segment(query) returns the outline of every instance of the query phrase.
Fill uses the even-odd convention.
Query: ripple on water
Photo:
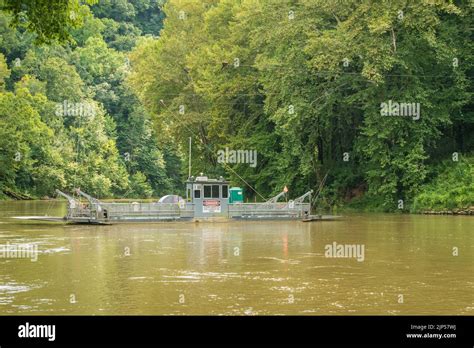
[[[227,273],[207,272],[181,272],[180,271],[181,275],[165,275],[162,277],[167,278],[187,279],[194,280],[201,280],[204,278],[218,278],[216,279],[222,278],[239,277],[241,276],[236,273]]]
[[[8,294],[12,294],[16,293],[25,292],[33,289],[33,287],[25,285],[21,285],[14,283],[9,283],[5,284],[0,284],[0,295]]]
[[[52,305],[56,300],[48,298],[40,298],[36,299],[32,299],[32,303],[33,302],[40,304]]]
[[[141,276],[137,276],[135,277],[129,277],[128,280],[139,280],[154,279],[151,277]]]
[[[12,307],[17,309],[20,310],[31,310],[35,308],[36,307],[25,305],[12,305]]]
[[[11,238],[20,239],[18,238],[22,236],[18,235],[6,234],[0,233],[0,238]]]
[[[41,253],[47,254],[54,253],[68,252],[72,251],[68,248],[64,247],[56,247],[58,248],[53,248],[40,251],[38,252]]]
[[[286,259],[282,259],[274,257],[258,257],[258,259],[262,259],[269,260],[277,261],[284,264],[286,263],[289,264],[298,264],[302,262],[299,260]]]

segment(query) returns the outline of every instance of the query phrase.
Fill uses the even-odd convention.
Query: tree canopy
[[[177,178],[168,176],[168,172],[180,173],[181,167],[177,150],[165,143],[154,128],[149,115],[125,81],[129,73],[128,52],[142,32],[136,25],[143,25],[159,34],[160,23],[151,29],[145,17],[143,22],[136,16],[117,18],[114,7],[94,2],[63,1],[55,3],[36,1],[11,2],[5,1],[0,14],[1,47],[0,52],[0,89],[1,159],[0,183],[3,193],[17,192],[22,196],[52,196],[56,188],[72,191],[76,186],[98,197],[126,196],[141,197],[158,196],[175,190]],[[139,8],[137,16],[144,11],[154,18],[162,18],[163,14],[156,1],[130,2],[128,8]],[[76,11],[81,17],[67,17],[71,11]],[[164,160],[171,157],[170,166]]]
[[[278,192],[285,184],[300,194],[309,187],[315,188],[328,170],[331,178],[324,195],[329,205],[361,192],[376,205],[388,210],[396,209],[400,200],[410,204],[433,171],[432,164],[457,152],[466,158],[472,150],[472,43],[468,35],[473,7],[463,3],[422,1],[411,3],[402,0],[389,2],[355,1],[338,2],[316,1],[205,1],[203,5],[192,0],[167,1],[163,11],[167,14],[160,38],[142,40],[131,53],[132,71],[128,79],[145,107],[156,116],[156,123],[172,132],[184,145],[188,136],[197,138],[199,146],[196,151],[202,154],[193,164],[207,172],[214,170],[216,150],[224,147],[257,149],[258,168],[241,165],[234,168],[265,195]],[[392,101],[420,104],[421,112],[419,119],[381,116],[381,104]],[[185,114],[178,114],[179,105],[184,105]]]
[[[174,0],[106,1],[83,3],[70,1],[52,11],[60,11],[59,28],[49,20],[39,25],[36,21],[44,7],[6,1],[0,23],[2,41],[0,61],[0,88],[5,116],[12,104],[19,102],[27,125],[24,136],[3,139],[27,154],[30,167],[21,169],[19,164],[7,166],[3,179],[9,185],[46,193],[52,184],[34,184],[35,165],[57,163],[57,171],[51,174],[51,183],[73,186],[72,177],[81,178],[80,184],[103,195],[128,195],[129,191],[145,197],[180,188],[180,180],[186,176],[188,138],[193,137],[193,172],[227,176],[236,184],[246,187],[246,197],[267,197],[287,186],[294,195],[316,188],[328,172],[327,184],[321,195],[321,203],[329,206],[350,205],[387,210],[427,209],[444,204],[463,206],[474,204],[473,175],[474,116],[472,106],[473,44],[469,34],[472,29],[472,5],[468,2],[449,0],[412,2],[401,0],[375,2],[368,0],[327,1],[323,0],[203,0]],[[90,103],[96,111],[93,121],[65,118],[60,122],[51,115],[54,103]],[[258,165],[218,163],[217,151],[225,148],[256,150],[258,155]],[[53,135],[44,139],[47,151],[34,151],[28,128],[47,127]],[[63,160],[53,160],[57,139],[64,139]],[[439,188],[461,195],[455,204],[452,199],[437,197]],[[39,46],[34,43],[48,38],[60,41]],[[72,10],[80,14],[76,19],[64,15]],[[449,187],[442,186],[439,177],[450,178],[444,180]],[[467,180],[454,180],[461,173]]]

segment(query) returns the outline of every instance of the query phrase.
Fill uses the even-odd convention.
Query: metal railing
[[[285,203],[242,203],[232,204],[228,206],[229,217],[284,217],[301,218],[310,213],[310,203],[302,203],[289,202]]]
[[[194,205],[189,203],[184,204],[176,203],[140,203],[136,202],[132,203],[119,203],[95,202],[87,204],[78,204],[73,206],[69,206],[68,213],[68,217],[75,219],[88,219],[100,222],[123,220],[161,220],[187,218],[194,218]],[[287,202],[243,203],[228,204],[228,218],[303,218],[310,214],[310,203],[303,203],[292,201]]]
[[[74,218],[88,218],[98,220],[110,220],[133,219],[163,219],[184,218],[193,217],[193,205],[181,205],[177,203],[111,203],[101,202],[90,204],[87,208],[79,206],[70,209],[69,217]]]
[[[90,218],[92,217],[92,213],[90,208],[86,207],[83,207],[78,206],[74,207],[70,207],[68,210],[68,218]]]

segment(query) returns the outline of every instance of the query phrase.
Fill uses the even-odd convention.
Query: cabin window
[[[222,188],[222,198],[228,198],[228,187],[227,185],[223,185]]]
[[[204,198],[219,198],[219,185],[204,185]]]
[[[194,198],[200,198],[201,194],[200,196],[201,191],[199,190],[194,190]]]
[[[191,201],[191,190],[189,187],[187,190],[187,200],[188,202]]]
[[[204,198],[211,198],[212,192],[211,185],[204,185]]]
[[[219,198],[219,185],[212,185],[212,198]]]

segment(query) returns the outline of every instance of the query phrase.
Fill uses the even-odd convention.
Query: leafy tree
[[[231,1],[209,1],[198,7],[194,1],[170,1],[163,8],[167,16],[159,39],[144,38],[131,53],[132,71],[129,77],[130,84],[148,111],[156,115],[155,122],[158,128],[171,132],[183,148],[192,134],[196,142],[193,168],[215,174],[215,151],[226,146],[257,149],[259,154],[258,170],[254,171],[247,166],[225,167],[227,174],[237,181],[236,169],[267,195],[287,184],[294,193],[302,193],[308,186],[316,188],[325,174],[329,172],[329,185],[323,196],[333,204],[355,190],[366,190],[369,196],[380,198],[380,205],[387,210],[396,210],[398,201],[403,198],[407,207],[430,175],[430,155],[435,152],[443,134],[455,123],[469,121],[470,83],[468,77],[472,59],[464,33],[472,9],[466,5],[447,2],[423,3],[354,1],[338,2],[249,1],[238,3]],[[390,100],[421,104],[420,119],[381,116],[381,104]],[[454,58],[464,62],[462,66],[453,66]]]
[[[116,22],[115,20],[108,18],[101,19],[104,26],[103,35],[104,39],[107,43],[109,47],[113,48],[119,51],[129,51],[135,46],[136,42],[141,35],[141,30],[134,25],[130,23],[126,22]]]
[[[128,0],[103,0],[91,7],[95,15],[99,18],[108,18],[113,20],[118,23],[125,24],[131,24],[145,34],[158,35],[162,27],[164,16],[162,9],[165,0],[136,0],[132,1]]]
[[[0,92],[4,91],[5,89],[5,81],[10,75],[10,71],[8,68],[5,57],[0,52]]]
[[[52,133],[42,121],[39,112],[34,106],[35,103],[41,103],[45,101],[44,96],[33,96],[25,89],[19,89],[17,93],[5,92],[0,93],[0,182],[2,186],[14,189],[17,185],[26,190],[30,188],[32,181],[34,177],[30,175],[38,160],[40,160],[42,155],[41,151],[48,151],[48,146],[52,137]],[[42,180],[47,180],[47,178],[42,178]]]
[[[130,185],[130,189],[128,192],[128,196],[130,197],[143,198],[148,198],[152,196],[153,192],[153,190],[148,182],[146,177],[143,173],[139,172],[137,172],[131,176]]]
[[[37,42],[47,42],[58,41],[63,42],[71,39],[70,33],[70,29],[80,26],[82,17],[87,11],[87,6],[81,4],[80,0],[2,0],[0,3],[0,9],[12,15],[13,19],[12,25],[19,26],[21,22],[26,22],[28,30],[35,33]],[[92,4],[96,2],[95,0],[86,0],[87,3]]]
[[[103,33],[109,29],[108,27],[111,23],[107,23],[100,19],[93,16],[93,15],[89,8],[84,14],[83,20],[83,24],[79,27],[71,30],[71,34],[74,41],[74,45],[81,47],[85,45],[87,40],[92,37],[102,37]]]

